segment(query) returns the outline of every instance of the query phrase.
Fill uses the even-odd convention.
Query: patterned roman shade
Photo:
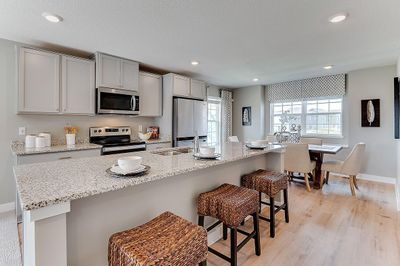
[[[292,81],[268,85],[267,86],[267,91],[266,95],[268,101],[272,102],[281,101],[288,101],[308,99],[322,97],[341,97],[345,95],[346,81],[346,74],[339,74],[337,75],[333,75],[320,77],[301,80],[296,81]]]

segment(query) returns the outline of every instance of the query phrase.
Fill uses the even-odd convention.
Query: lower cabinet
[[[172,147],[172,143],[170,142],[166,143],[148,143],[147,146],[147,151],[153,151],[159,149],[166,148],[170,148]]]

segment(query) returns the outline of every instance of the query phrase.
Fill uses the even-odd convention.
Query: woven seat
[[[147,223],[135,228],[114,234],[110,237],[109,244],[108,257],[110,266],[117,265],[191,265],[195,265],[205,261],[207,253],[207,234],[205,229],[173,214],[169,212],[165,212]]]
[[[198,214],[204,216],[210,216],[216,218],[225,224],[232,227],[237,227],[247,216],[252,214],[258,210],[258,195],[256,191],[228,184],[224,184],[219,187],[211,191],[199,194],[197,205],[198,207]]]
[[[275,197],[280,191],[288,188],[288,183],[289,177],[285,174],[274,171],[260,169],[256,171],[246,175],[242,176],[241,181],[242,186],[251,189],[267,194],[270,197]]]

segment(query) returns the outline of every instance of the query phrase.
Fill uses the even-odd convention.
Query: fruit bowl
[[[149,140],[151,136],[151,132],[147,133],[144,134],[139,132],[138,135],[141,140],[145,141]]]

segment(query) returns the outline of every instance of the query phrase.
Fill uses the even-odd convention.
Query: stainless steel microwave
[[[139,96],[138,92],[128,90],[105,88],[101,87],[96,90],[96,95],[97,99],[96,104],[96,109],[98,114],[116,114],[135,115],[139,115]]]

